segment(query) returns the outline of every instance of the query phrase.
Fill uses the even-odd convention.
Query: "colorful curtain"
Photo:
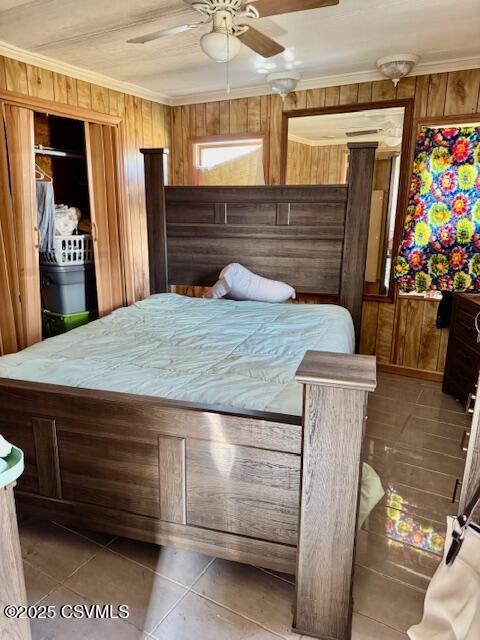
[[[450,291],[480,290],[480,127],[424,128],[418,137],[403,240],[394,263],[395,277],[401,290],[408,292],[415,291],[421,293],[429,290]]]

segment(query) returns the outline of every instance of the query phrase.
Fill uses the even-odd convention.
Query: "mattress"
[[[37,344],[21,352],[0,358],[0,377],[100,390],[106,390],[294,415],[302,414],[302,388],[295,381],[295,373],[307,349],[353,353],[355,340],[352,320],[347,310],[337,305],[296,305],[190,298],[174,294],[160,294],[116,311],[108,316],[72,331]]]

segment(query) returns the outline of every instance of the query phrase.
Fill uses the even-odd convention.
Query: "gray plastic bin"
[[[97,309],[96,289],[94,265],[81,265],[64,266],[54,265],[41,265],[41,285],[42,307],[47,310],[62,314],[78,313],[88,311],[93,311]]]

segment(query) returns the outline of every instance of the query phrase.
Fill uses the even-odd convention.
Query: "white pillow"
[[[244,301],[248,300],[275,303],[281,303],[286,301],[291,298],[295,298],[295,290],[289,285],[283,282],[271,280],[255,274],[240,264],[236,263],[232,263],[223,269],[217,282],[205,297],[217,299],[226,296],[235,300]]]

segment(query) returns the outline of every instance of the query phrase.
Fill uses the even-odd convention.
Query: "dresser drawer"
[[[480,354],[480,345],[477,341],[476,317],[479,312],[478,306],[473,307],[462,301],[460,301],[456,309],[455,316],[455,321],[452,330],[452,338],[457,338],[463,341],[469,349],[473,349]],[[479,327],[480,325],[480,314],[479,316]]]
[[[478,377],[480,366],[480,353],[470,348],[461,340],[456,337],[451,337],[449,344],[449,354],[445,371],[445,387],[459,399],[465,405],[469,394],[474,392]]]

